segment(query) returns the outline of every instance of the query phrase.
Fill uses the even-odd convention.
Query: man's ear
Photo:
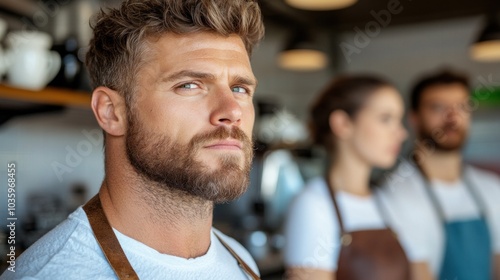
[[[351,119],[347,113],[345,111],[341,110],[335,110],[330,114],[329,121],[330,129],[334,136],[340,139],[345,139],[349,137],[352,133],[352,123]]]
[[[100,86],[93,91],[91,105],[97,121],[103,130],[108,134],[114,136],[121,136],[125,134],[127,124],[126,121],[126,110],[124,98],[117,92],[106,87]]]

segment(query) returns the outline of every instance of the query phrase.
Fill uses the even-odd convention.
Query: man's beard
[[[446,124],[441,127],[432,129],[421,127],[419,131],[420,140],[429,141],[432,146],[438,151],[447,152],[452,152],[460,150],[464,145],[467,138],[467,132],[464,128],[457,126],[454,124]],[[450,131],[453,131],[458,134],[451,138],[445,134]]]
[[[189,143],[184,145],[174,142],[167,136],[144,129],[133,112],[129,112],[128,122],[129,126],[126,137],[127,156],[135,171],[144,178],[152,182],[151,188],[158,186],[164,190],[176,189],[196,197],[217,203],[228,202],[241,196],[246,190],[249,184],[249,178],[253,153],[252,142],[239,127],[226,128],[222,126],[211,132],[194,136]],[[239,156],[230,154],[219,156],[218,168],[212,170],[202,162],[196,160],[197,153],[201,151],[207,143],[229,138],[241,141],[243,154]],[[157,193],[158,189],[149,189],[148,191]],[[241,166],[242,156],[244,162]]]

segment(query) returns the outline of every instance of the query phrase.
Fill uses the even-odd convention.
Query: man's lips
[[[446,135],[458,135],[460,134],[460,130],[458,129],[443,129],[443,132],[442,133]]]
[[[213,142],[209,144],[204,146],[204,148],[215,149],[234,150],[241,150],[243,146],[241,142],[236,140],[218,140],[220,141]]]

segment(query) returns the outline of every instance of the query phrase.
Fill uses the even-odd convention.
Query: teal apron
[[[467,220],[446,221],[443,210],[426,177],[424,175],[426,189],[434,205],[443,224],[445,243],[445,249],[439,275],[439,279],[444,280],[488,280],[492,279],[492,270],[493,254],[490,234],[485,216],[486,213],[483,201],[476,191],[464,176],[464,184],[481,211],[481,217]]]

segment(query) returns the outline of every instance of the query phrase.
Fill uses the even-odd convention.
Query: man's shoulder
[[[488,207],[492,209],[497,209],[493,212],[500,216],[500,207],[498,203],[500,199],[500,178],[497,174],[493,172],[468,165],[466,166],[465,175],[467,182],[471,184],[481,195],[484,201]]]
[[[213,232],[223,241],[247,264],[251,267],[253,271],[259,274],[259,271],[257,265],[252,257],[246,248],[244,247],[237,241],[231,237],[228,236],[223,233],[215,228],[212,228]]]
[[[88,279],[88,272],[93,273],[100,270],[96,266],[94,271],[88,269],[89,265],[94,265],[98,262],[105,262],[88,224],[85,213],[80,207],[74,212],[63,222],[56,227],[41,238],[31,246],[20,256],[16,262],[16,272],[6,273],[0,277],[0,279],[72,279]]]
[[[419,171],[412,162],[402,162],[391,171],[387,171],[383,173],[381,183],[378,189],[381,193],[387,196],[403,196],[410,195],[414,192],[419,192],[419,186],[421,186],[425,183]]]
[[[499,187],[500,189],[500,175],[491,171],[474,166],[470,165],[466,165],[466,170],[467,174],[472,177],[472,180],[481,181],[481,183],[484,183],[490,185],[496,185],[498,189]]]

